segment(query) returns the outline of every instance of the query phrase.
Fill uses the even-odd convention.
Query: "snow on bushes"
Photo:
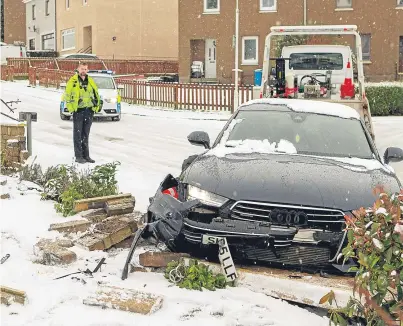
[[[120,163],[116,162],[95,166],[94,169],[80,170],[77,165],[62,165],[52,166],[43,172],[40,165],[33,162],[32,164],[24,166],[20,173],[20,180],[29,181],[41,186],[43,188],[42,199],[49,199],[57,201],[55,204],[56,211],[66,216],[74,215],[73,207],[74,201],[87,198],[112,195],[116,195],[118,191],[116,176],[117,167]]]
[[[362,208],[353,212],[353,216],[345,216],[348,239],[348,244],[343,250],[344,259],[352,258],[358,261],[359,266],[350,268],[350,272],[356,272],[353,293],[359,294],[359,298],[351,298],[346,307],[331,310],[331,318],[334,323],[343,325],[345,321],[343,316],[356,316],[364,318],[368,325],[399,325],[403,320],[403,192],[392,194],[386,194],[382,188],[378,188],[374,191],[379,194],[379,198],[371,208],[366,209]],[[331,304],[335,295],[330,293],[321,300]]]

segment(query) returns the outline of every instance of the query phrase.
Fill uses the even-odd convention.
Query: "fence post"
[[[10,65],[9,67],[9,71],[8,80],[10,81],[14,81],[14,65]]]
[[[36,67],[29,67],[29,73],[28,71],[29,77],[29,85],[35,87],[36,85],[37,76],[36,73]]]

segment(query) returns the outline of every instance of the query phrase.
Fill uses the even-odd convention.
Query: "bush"
[[[119,162],[110,163],[103,165],[95,166],[94,170],[80,170],[74,165],[69,166],[65,165],[59,165],[50,167],[44,172],[39,164],[34,163],[25,167],[20,172],[20,179],[33,182],[43,187],[42,199],[49,199],[57,201],[55,208],[57,212],[61,213],[65,216],[74,215],[73,207],[74,201],[86,198],[91,198],[101,196],[114,195],[118,193],[117,182],[115,176]]]
[[[224,288],[228,285],[234,285],[231,281],[231,284],[227,283],[226,278],[223,274],[214,275],[207,265],[200,263],[196,260],[191,260],[189,266],[185,266],[185,264],[181,261],[176,261],[170,262],[167,266],[164,277],[171,282],[177,284],[180,288],[184,288],[192,290],[197,290],[202,291],[202,288],[205,288],[209,290],[214,291],[218,288],[220,289]]]
[[[354,294],[358,292],[360,300],[352,297],[346,307],[331,310],[331,318],[334,323],[344,325],[345,321],[343,315],[348,317],[355,316],[362,317],[367,321],[367,325],[381,326],[386,325],[399,325],[403,320],[403,216],[402,212],[403,206],[403,191],[389,196],[380,188],[378,188],[379,198],[372,208],[366,209],[362,208],[354,212],[354,217],[345,216],[348,235],[348,244],[343,250],[344,259],[353,258],[358,261],[359,267],[352,267],[349,271],[356,272],[354,290]],[[323,298],[321,302],[328,301],[331,305],[335,295],[331,293]]]
[[[366,95],[368,99],[371,111],[371,115],[375,116],[396,115],[403,115],[403,86],[366,86]]]

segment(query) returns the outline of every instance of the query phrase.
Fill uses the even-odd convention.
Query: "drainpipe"
[[[234,100],[234,106],[233,111],[237,110],[239,105],[239,95],[238,74],[238,65],[239,59],[238,61],[239,53],[239,9],[238,0],[236,0],[236,5],[235,34],[235,79]]]
[[[54,35],[54,49],[56,53],[58,48],[57,43],[57,33],[58,35],[57,28],[57,9],[56,11],[57,7],[56,8],[57,4],[57,0],[54,0],[54,15],[55,21],[54,26],[55,30]]]
[[[304,25],[307,25],[307,0],[304,0]]]

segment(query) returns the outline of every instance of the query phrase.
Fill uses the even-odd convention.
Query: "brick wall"
[[[17,167],[20,163],[24,163],[24,162],[28,157],[28,152],[26,149],[25,125],[9,124],[1,124],[1,164],[7,167]]]

